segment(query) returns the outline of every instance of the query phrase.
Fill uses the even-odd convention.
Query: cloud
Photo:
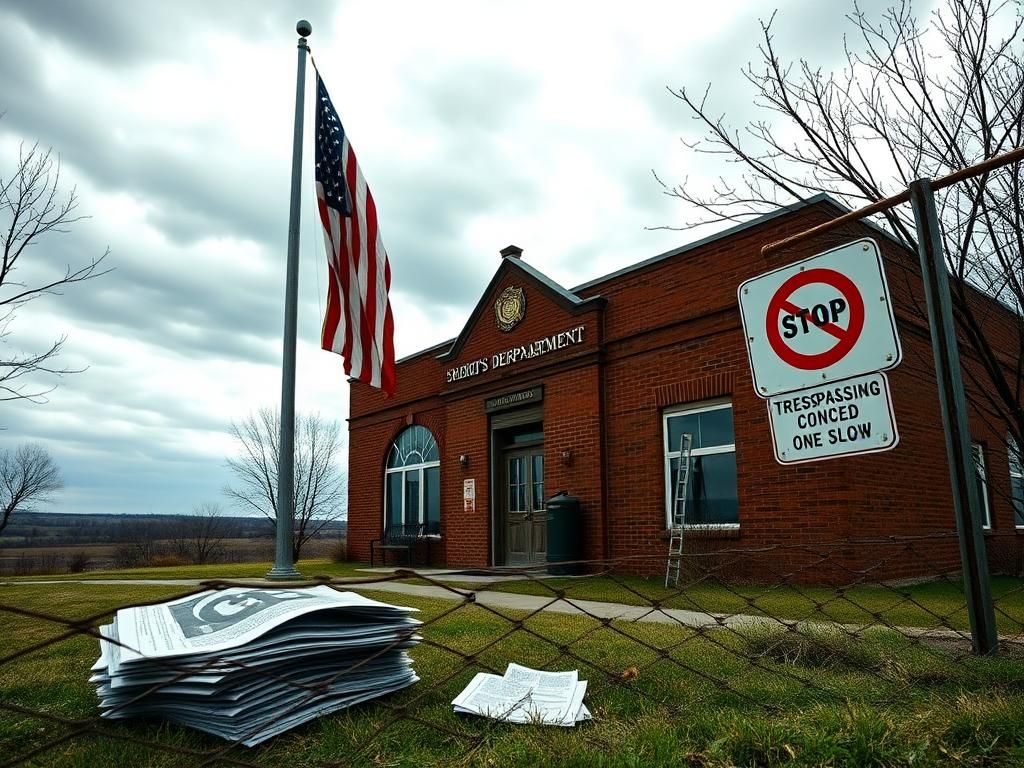
[[[50,447],[69,480],[63,504],[78,511],[183,511],[215,497],[227,479],[222,457],[233,450],[228,425],[258,407],[278,405],[295,72],[295,13],[305,13],[315,27],[310,43],[374,194],[392,267],[397,352],[404,356],[457,335],[499,263],[498,249],[515,242],[533,265],[568,288],[682,244],[688,237],[644,228],[673,222],[680,212],[649,175],[653,167],[668,180],[712,168],[678,147],[694,126],[664,85],[715,83],[720,105],[743,116],[751,100],[737,71],[757,44],[756,16],[770,14],[770,4],[723,0],[713,6],[638,4],[613,15],[581,0],[510,7],[459,0],[451,4],[346,2],[254,3],[246,0],[115,3],[110,0],[7,0],[0,9],[0,175],[8,173],[21,141],[53,147],[60,157],[65,188],[77,187],[83,221],[38,245],[19,277],[41,280],[111,249],[110,274],[25,306],[12,326],[11,346],[35,349],[67,334],[62,363],[85,371],[62,378],[48,405],[0,404],[0,447],[34,439]],[[298,325],[298,410],[347,417],[348,393],[340,358],[317,349],[324,296],[324,257],[306,153],[303,170]],[[780,47],[813,60],[835,61],[843,15],[828,4],[793,1],[780,10]]]

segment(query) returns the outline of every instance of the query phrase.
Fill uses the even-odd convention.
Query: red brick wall
[[[666,407],[725,397],[733,404],[740,513],[740,530],[691,537],[696,551],[778,546],[777,551],[733,566],[731,574],[770,581],[785,579],[851,581],[914,577],[958,567],[956,539],[923,541],[897,553],[892,546],[845,546],[824,551],[823,542],[932,534],[955,530],[929,336],[917,306],[924,307],[914,257],[860,224],[766,260],[759,251],[762,245],[833,217],[829,205],[820,204],[579,290],[582,298],[602,296],[608,304],[575,309],[505,262],[483,299],[477,320],[452,360],[436,360],[439,348],[405,362],[399,367],[397,396],[388,402],[364,385],[353,384],[350,455],[349,547],[355,558],[366,559],[368,537],[379,534],[382,518],[383,464],[389,443],[406,423],[429,425],[441,445],[442,557],[449,565],[478,566],[491,563],[490,450],[485,398],[543,383],[546,494],[565,489],[580,497],[585,515],[585,557],[641,557],[622,568],[643,572],[663,571],[666,540],[662,415]],[[774,460],[765,403],[753,392],[736,299],[736,286],[750,277],[867,234],[881,245],[895,302],[905,361],[889,375],[901,441],[894,451],[783,467]],[[991,415],[974,408],[971,434],[985,444],[994,529],[987,535],[994,568],[1021,567],[1023,535],[1014,529],[1005,446]],[[446,369],[577,326],[586,324],[585,343],[446,385]],[[510,284],[526,288],[527,316],[511,333],[498,331],[490,310],[498,293]],[[476,479],[477,510],[463,511],[463,479]],[[994,315],[1001,345],[1015,340],[1005,317]],[[459,467],[458,455],[468,456],[468,467]]]

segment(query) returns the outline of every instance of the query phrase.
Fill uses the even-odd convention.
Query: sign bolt
[[[862,250],[864,251],[868,251],[869,249],[869,245],[866,243],[862,245]]]
[[[762,386],[759,388],[761,392],[766,392],[766,387]]]
[[[888,355],[887,353],[885,359],[887,362],[891,362],[893,358],[893,356],[890,352]]]

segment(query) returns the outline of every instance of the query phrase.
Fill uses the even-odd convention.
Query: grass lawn
[[[0,581],[82,580],[119,578],[126,579],[212,579],[220,578],[233,579],[263,578],[272,567],[273,562],[257,562],[136,568],[128,569],[90,571],[76,574],[39,575],[18,577],[0,577]],[[340,578],[354,578],[370,576],[357,570],[366,566],[358,563],[338,563],[328,559],[309,559],[300,561],[296,567],[305,578],[314,578],[321,575]]]
[[[906,586],[858,586],[839,590],[823,587],[788,585],[780,586],[728,585],[707,581],[666,589],[662,577],[608,576],[533,578],[487,585],[476,582],[446,582],[453,587],[544,596],[561,594],[570,599],[603,601],[635,605],[653,605],[722,614],[749,614],[796,620],[806,619],[857,624],[884,624],[907,627],[969,629],[965,597],[959,582],[945,580]],[[111,579],[243,579],[264,577],[272,562],[125,569],[56,576],[8,577],[12,581]],[[994,577],[991,583],[998,629],[1001,635],[1024,635],[1024,578]],[[363,563],[337,563],[327,559],[308,559],[297,564],[300,571],[307,579],[322,576],[347,579],[374,579]],[[419,579],[404,579],[405,583],[428,583]]]
[[[421,682],[395,696],[323,718],[252,749],[232,748],[223,756],[249,764],[292,767],[328,764],[368,766],[625,766],[844,766],[951,765],[1018,766],[1024,763],[1024,659],[955,659],[944,652],[878,631],[852,642],[847,636],[714,632],[703,636],[671,625],[603,623],[584,617],[549,614],[533,616],[517,627],[518,616],[500,616],[482,607],[380,593],[380,599],[419,607],[424,643],[411,651]],[[98,713],[87,670],[97,656],[97,641],[80,635],[13,659],[12,654],[65,631],[60,625],[0,612],[0,761],[12,761],[75,730],[44,716],[87,720]],[[451,713],[450,700],[478,670],[502,671],[509,661],[553,669],[577,669],[590,682],[586,699],[595,721],[571,728],[504,725]],[[180,749],[209,753],[226,745],[219,739],[166,723],[117,721],[96,725],[47,749],[24,764],[43,766],[194,766],[203,759],[167,750]],[[181,587],[89,584],[46,585],[0,586],[0,603],[77,620],[133,602],[169,598],[185,591]]]

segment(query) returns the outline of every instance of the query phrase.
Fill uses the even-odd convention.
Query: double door
[[[505,563],[511,566],[527,566],[546,562],[547,546],[547,515],[545,507],[543,446],[511,450],[504,452],[503,502],[506,525],[505,545],[506,552]]]

